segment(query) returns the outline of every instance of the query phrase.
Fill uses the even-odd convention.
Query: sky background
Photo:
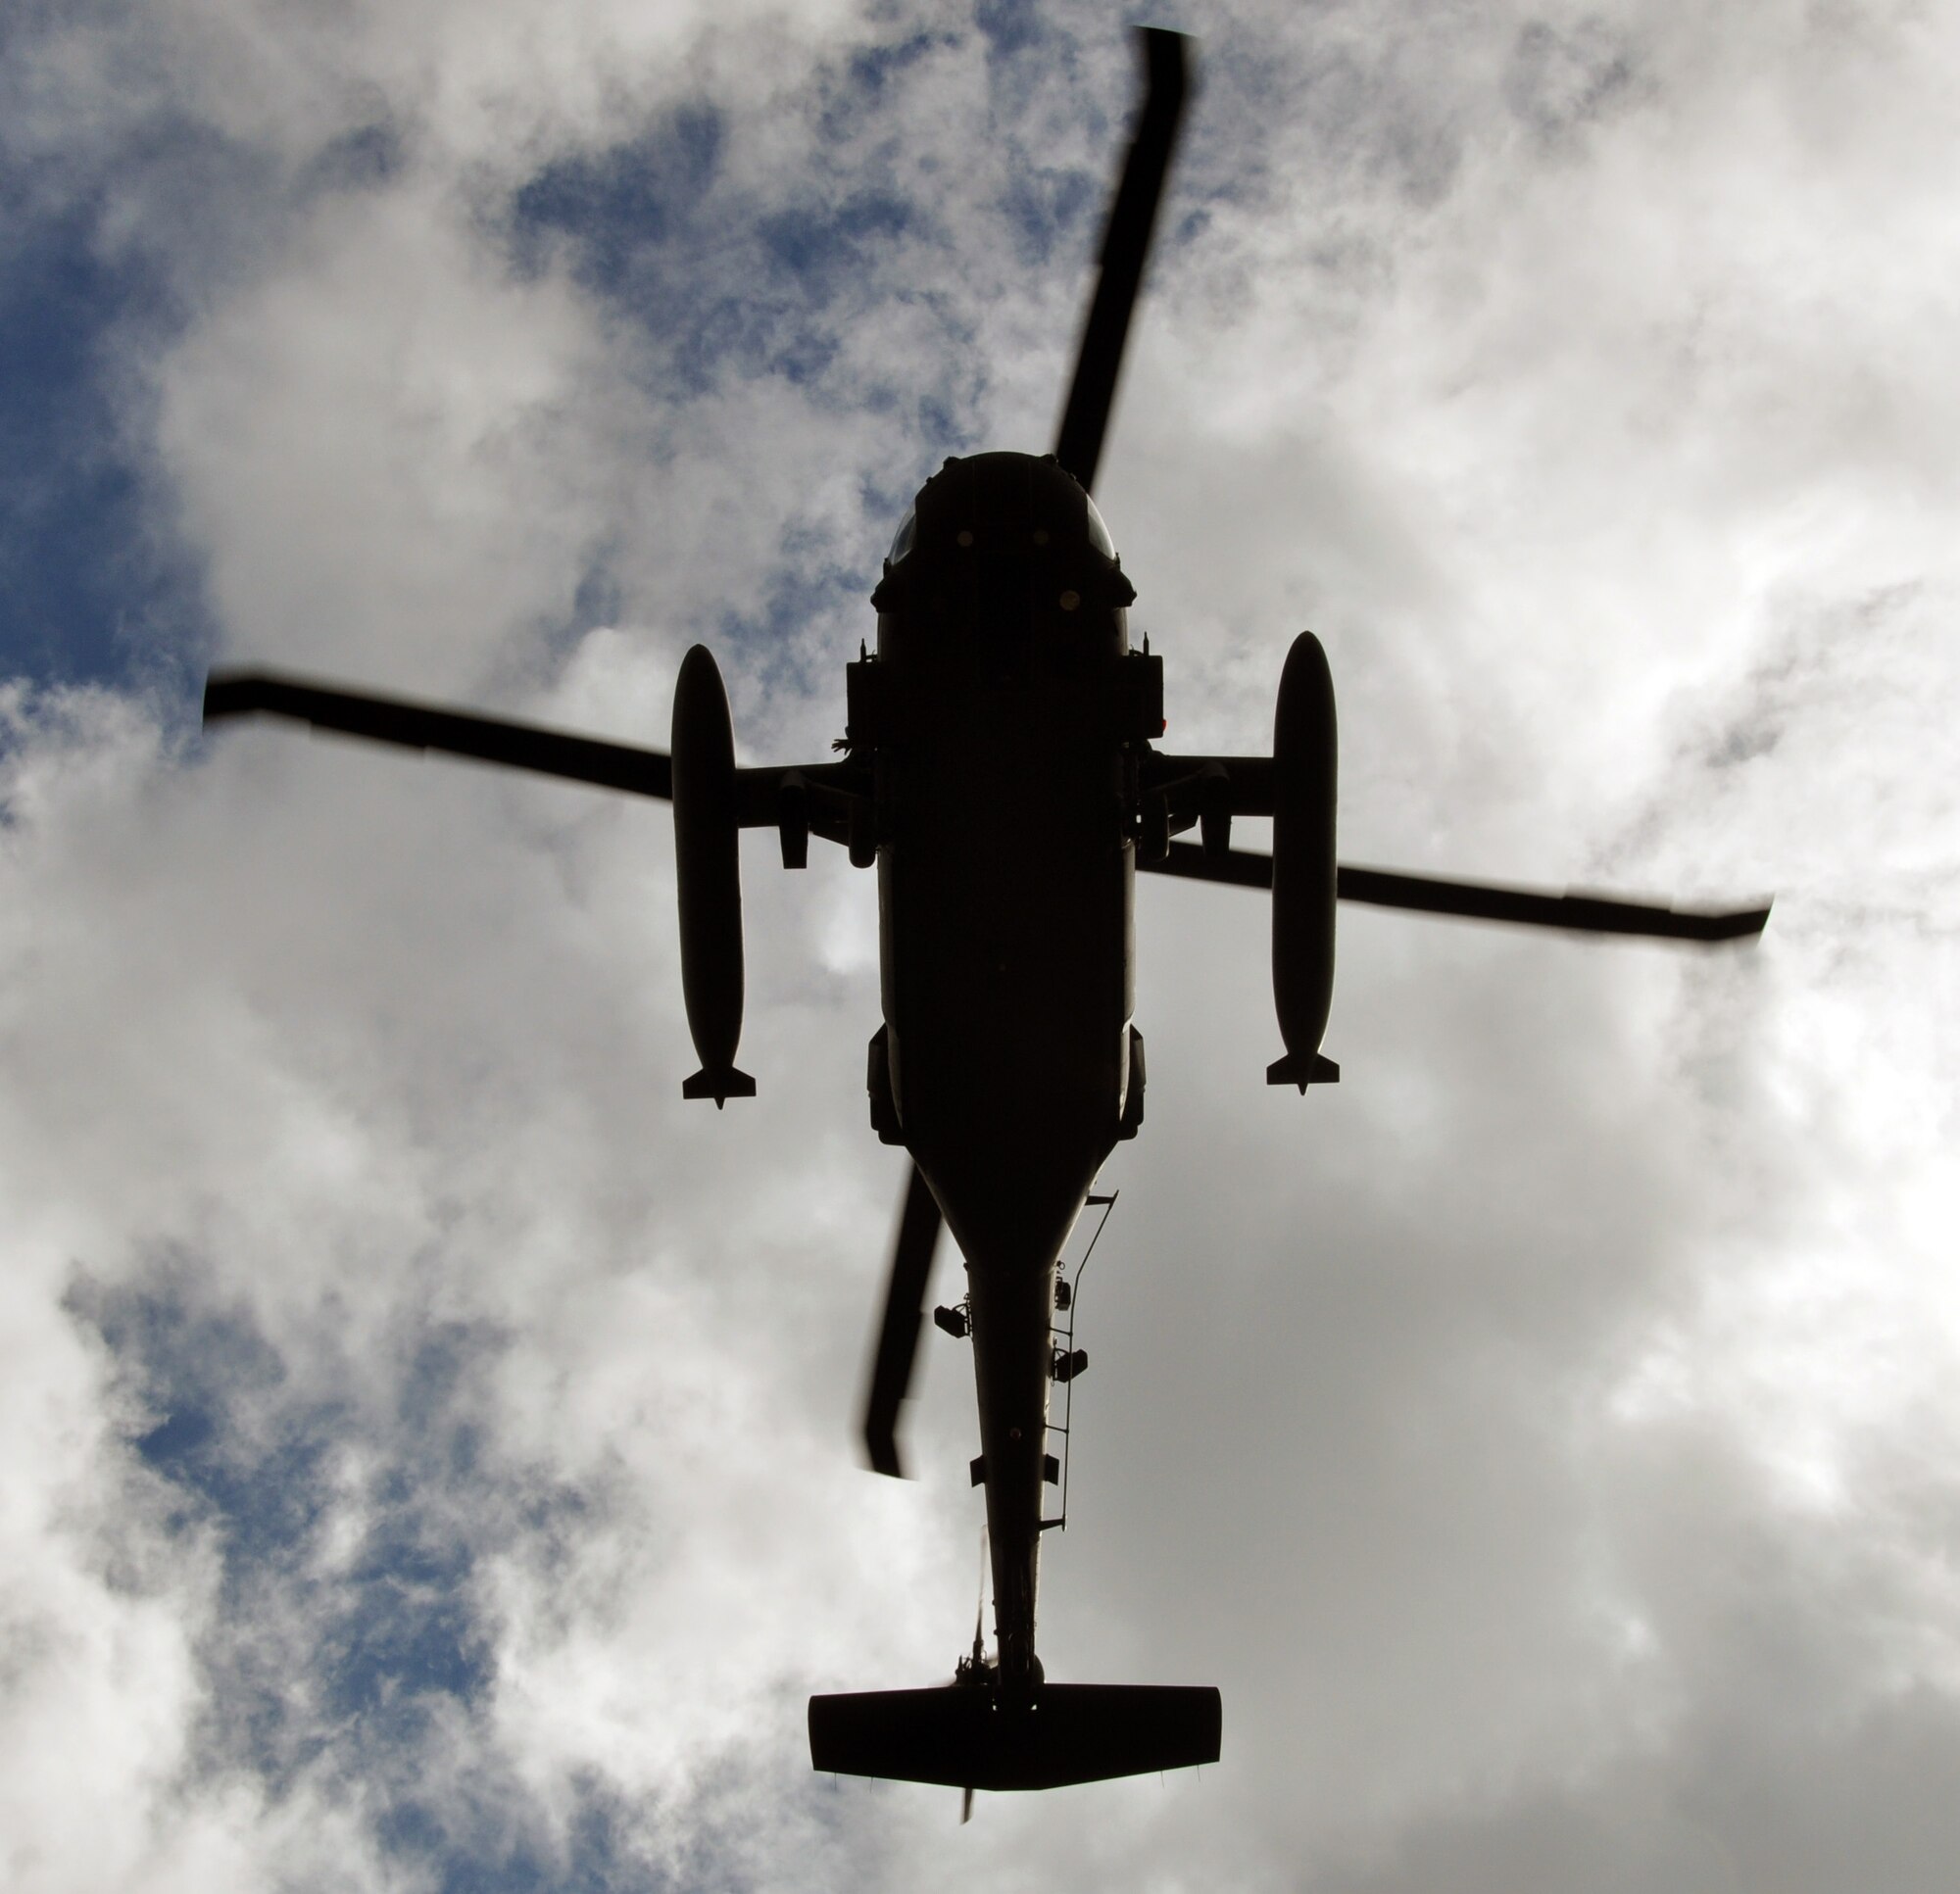
[[[1166,674],[1170,747],[1262,750],[1287,643],[1309,623],[1328,646],[1342,709],[1343,856],[1368,864],[1708,899],[1777,894],[1762,945],[1702,955],[1343,910],[1330,1091],[1278,1092],[1261,898],[1152,881],[1138,893],[1138,1022],[1150,1044],[1148,1124],[1103,1173],[1120,1200],[1082,1294],[1070,1530],[1046,1544],[1041,1648],[1054,1677],[1220,1686],[1224,1760],[1202,1773],[981,1801],[811,1775],[802,1719],[810,1691],[933,1683],[965,1645],[980,1556],[965,1352],[928,1330],[904,1485],[859,1470],[855,1413],[904,1167],[867,1128],[862,1047],[878,1022],[874,885],[829,848],[786,877],[767,834],[745,842],[753,1102],[687,1105],[668,820],[660,806],[265,728],[198,732],[204,668],[252,659],[662,746],[681,654],[714,649],[749,760],[827,755],[880,557],[915,485],[949,452],[1049,447],[1137,73],[1126,15],[1094,5],[460,0],[28,0],[0,24],[0,1882],[26,1890],[1204,1889],[1656,1894],[1946,1889],[1960,1844],[1960,1275],[1955,1272],[1960,604],[1960,17],[1950,5],[1190,5],[1201,69],[1098,492]]]

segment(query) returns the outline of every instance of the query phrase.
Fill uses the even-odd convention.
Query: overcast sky
[[[662,746],[680,655],[713,648],[751,761],[827,755],[880,557],[915,485],[949,452],[1050,447],[1104,197],[1136,93],[1129,22],[1102,6],[489,0],[46,0],[0,24],[0,1882],[26,1890],[1235,1888],[1353,1894],[1945,1890],[1960,1853],[1960,1275],[1954,1271],[1960,684],[1960,17],[1950,5],[1215,4],[1150,17],[1200,33],[1200,76],[1098,492],[1166,673],[1170,748],[1261,750],[1287,643],[1309,623],[1328,645],[1341,705],[1345,859],[1696,899],[1777,894],[1761,946],[1698,954],[1343,910],[1330,1091],[1277,1091],[1262,897],[1151,882],[1138,895],[1138,1023],[1149,1044],[1148,1124],[1103,1174],[1122,1195],[1082,1293],[1070,1531],[1046,1543],[1040,1644],[1052,1677],[1220,1686],[1224,1760],[1203,1773],[981,1802],[964,1829],[953,1792],[813,1777],[803,1725],[808,1692],[940,1681],[970,1635],[981,1529],[966,1352],[928,1330],[905,1485],[860,1471],[855,1417],[904,1165],[867,1128],[862,1047],[878,1022],[874,883],[826,847],[786,877],[767,834],[745,842],[753,1101],[687,1105],[668,817],[660,806],[260,727],[199,735],[205,666],[255,659]]]

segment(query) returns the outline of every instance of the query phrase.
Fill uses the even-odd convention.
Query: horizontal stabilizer
[[[1268,1066],[1266,1076],[1268,1085],[1296,1085],[1302,1093],[1309,1084],[1325,1084],[1338,1083],[1340,1079],[1340,1065],[1322,1054],[1313,1054],[1302,1077],[1297,1060],[1290,1053]]]
[[[927,1689],[821,1695],[809,1699],[808,1721],[812,1765],[819,1772],[992,1790],[1037,1790],[1212,1763],[1220,1757],[1221,1696],[1215,1688],[1045,1683],[1027,1708],[1006,1708],[988,1687],[959,1684]]]

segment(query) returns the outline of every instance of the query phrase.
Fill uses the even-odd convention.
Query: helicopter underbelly
[[[1133,596],[1081,484],[1052,460],[992,453],[950,461],[923,487],[876,593],[878,652],[851,668],[850,733],[874,758],[886,1070],[897,1127],[964,1258],[1002,1676],[1035,1678],[1034,1628],[1054,1349],[1054,1264],[1120,1130],[1128,1082],[1135,751],[1162,730],[1151,659],[1129,655],[1124,612]]]
[[[1077,734],[1054,716],[1023,718],[1022,743],[1004,743],[998,721],[962,744],[955,731],[904,757],[894,799],[893,837],[879,854],[884,983],[894,1092],[907,1145],[929,1181],[971,1268],[1022,1272],[1050,1267],[1117,1134],[1127,1081],[1133,858],[1118,818],[1116,753],[1067,739]]]
[[[879,850],[883,990],[894,1096],[906,1143],[964,1257],[994,1578],[997,1642],[1007,1672],[1031,1674],[1053,1348],[1054,1264],[1119,1132],[1128,1071],[1134,852],[1120,816],[1121,758],[1114,745],[1101,741],[1093,706],[1060,690],[989,701],[983,693],[946,693],[942,716],[920,729],[891,769],[889,837]]]

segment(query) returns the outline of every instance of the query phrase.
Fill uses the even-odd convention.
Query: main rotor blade
[[[1093,485],[1109,418],[1131,319],[1187,95],[1186,37],[1157,27],[1141,29],[1147,69],[1146,97],[1104,230],[1099,262],[1099,275],[1054,450],[1058,462],[1088,490]]]
[[[1690,909],[1577,894],[1560,894],[1406,874],[1342,864],[1337,870],[1337,893],[1340,899],[1434,914],[1575,931],[1712,944],[1760,936],[1770,914],[1770,905],[1724,911]],[[1138,861],[1138,870],[1271,890],[1271,856],[1237,849],[1220,857],[1209,856],[1200,845],[1173,842],[1165,861]]]
[[[336,687],[270,671],[214,672],[207,680],[203,708],[206,723],[257,713],[288,718],[318,728],[421,751],[431,750],[659,799],[671,799],[670,759],[666,753]]]
[[[863,1436],[871,1469],[883,1475],[904,1477],[895,1435],[899,1409],[909,1386],[932,1263],[942,1221],[941,1211],[921,1172],[913,1165],[894,1245],[886,1296],[866,1402]]]

